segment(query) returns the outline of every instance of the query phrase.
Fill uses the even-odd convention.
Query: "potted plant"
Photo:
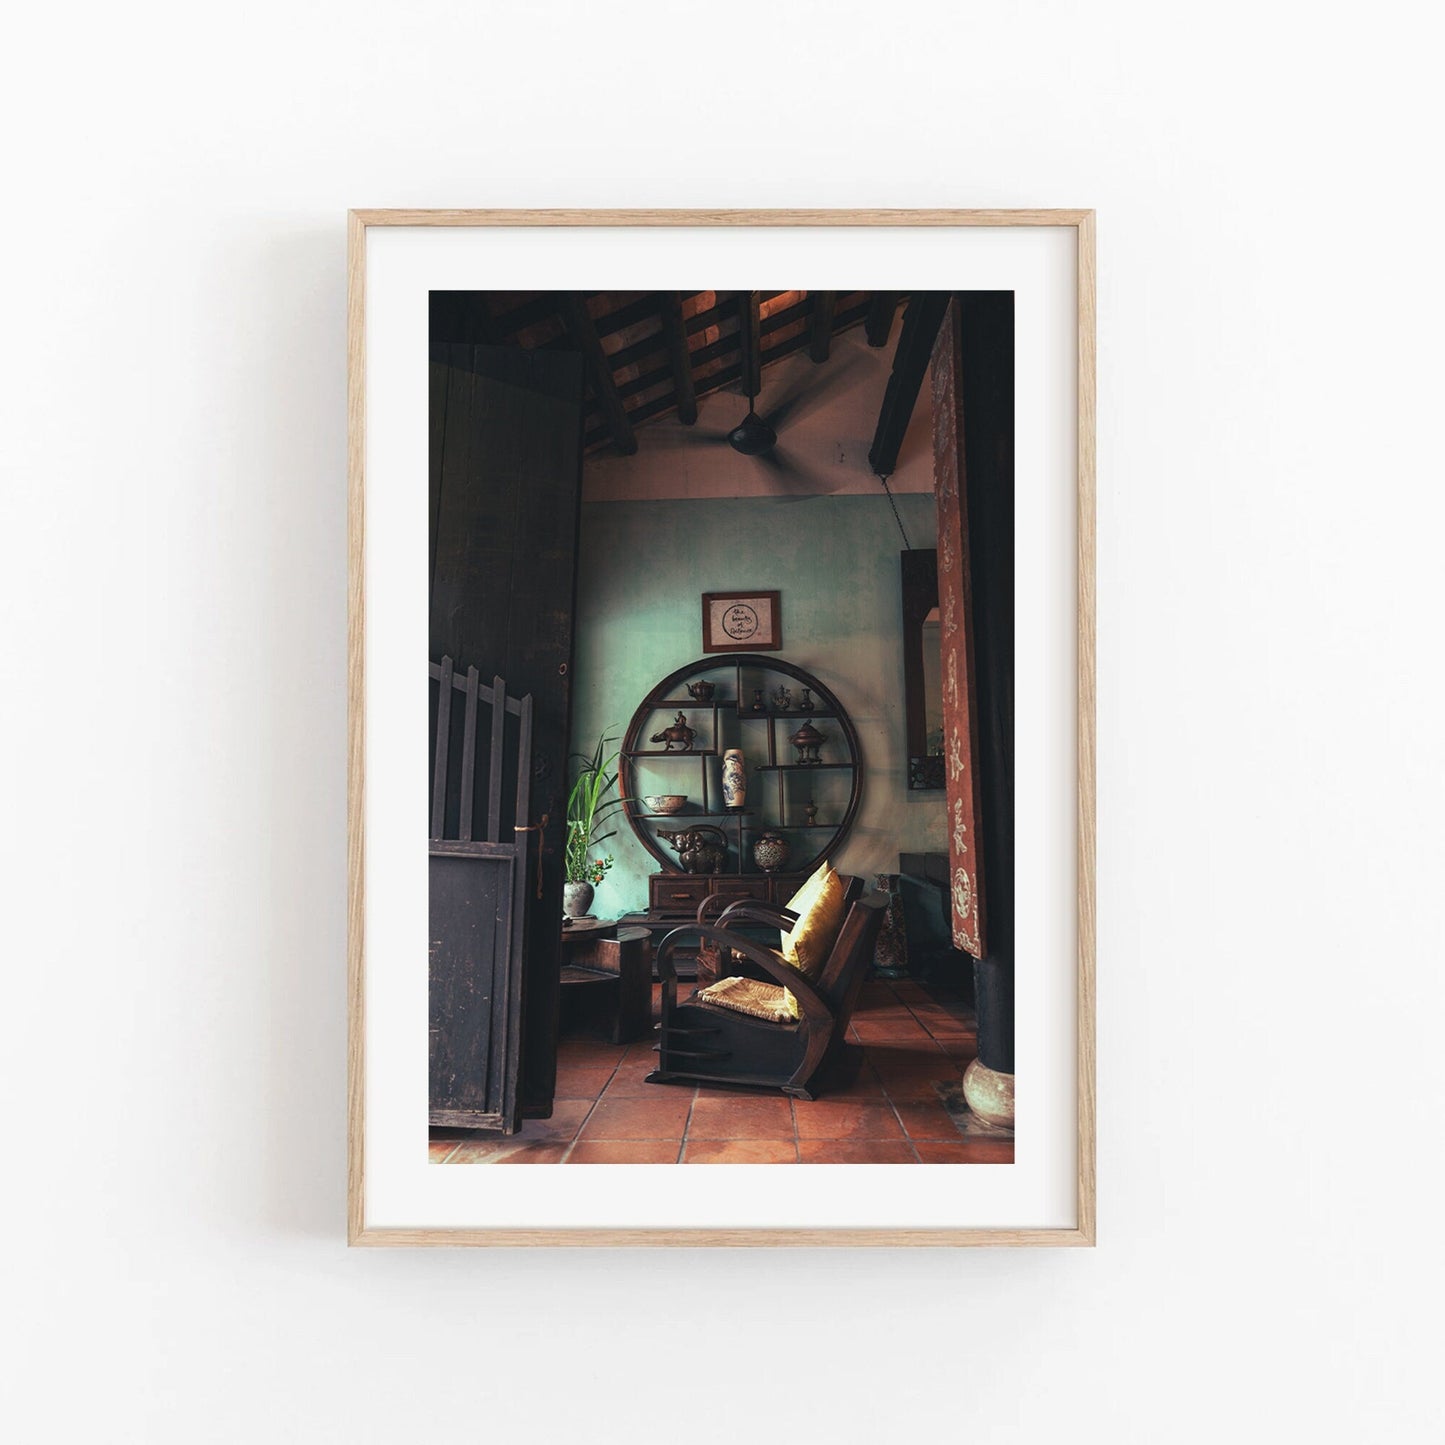
[[[568,795],[563,900],[563,913],[570,918],[586,917],[592,904],[595,888],[613,865],[613,857],[592,857],[592,851],[597,844],[612,836],[615,830],[598,833],[597,829],[608,812],[622,805],[621,798],[604,798],[617,781],[616,772],[609,772],[619,754],[604,757],[606,744],[616,739],[603,734],[599,739],[592,755],[573,754],[581,765]]]

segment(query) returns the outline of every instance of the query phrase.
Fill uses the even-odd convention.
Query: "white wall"
[[[1439,1440],[1441,995],[1441,538],[1438,78],[1413,7],[858,4],[732,5],[723,25],[673,4],[81,4],[17,12],[7,31],[3,350],[5,525],[0,531],[0,755],[4,760],[0,1096],[5,1102],[0,1416],[17,1440],[632,1441],[690,1419],[689,1440],[905,1440],[1046,1441]],[[405,204],[1084,204],[1100,208],[1100,1248],[1088,1253],[348,1253],[343,1230],[343,208]],[[768,1400],[745,1406],[696,1378],[708,1358],[767,1358]]]

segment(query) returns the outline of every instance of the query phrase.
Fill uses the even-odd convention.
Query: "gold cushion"
[[[798,1016],[796,1002],[787,990],[777,985],[741,976],[729,976],[700,991],[696,997],[710,1003],[772,1022],[787,1023],[795,1021]]]
[[[784,960],[811,980],[817,978],[829,955],[845,918],[845,889],[837,873],[825,860],[785,906],[800,916],[790,931],[781,935],[781,950]]]

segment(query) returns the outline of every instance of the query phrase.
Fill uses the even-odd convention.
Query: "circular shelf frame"
[[[800,837],[812,851],[806,858],[788,862],[786,873],[808,873],[840,846],[850,832],[861,804],[863,768],[858,734],[848,713],[831,690],[815,675],[781,658],[763,654],[741,653],[705,656],[669,673],[650,690],[634,713],[625,733],[618,763],[618,789],[627,821],[636,837],[665,873],[684,874],[676,856],[666,853],[654,825],[670,822],[682,827],[694,823],[721,827],[726,834],[729,821],[735,825],[730,843],[738,856],[734,874],[756,876],[744,839],[772,829]],[[743,747],[743,725],[752,722],[767,723],[767,762],[757,763],[744,747],[750,770],[748,804],[743,810],[723,810],[719,777],[717,807],[709,806],[714,783],[711,760],[722,757],[721,719],[736,718],[738,742],[726,745]],[[702,810],[665,814],[649,814],[636,787],[636,763],[663,758],[696,760],[701,770]],[[844,771],[851,775],[849,798],[838,823],[787,823],[787,778],[802,773],[834,773]],[[776,725],[778,718],[802,722],[821,717],[835,723],[840,736],[827,739],[831,747],[846,746],[848,760],[806,764],[778,760]],[[642,746],[652,717],[670,709],[712,714],[711,747],[672,752]],[[812,692],[816,706],[810,710],[756,711],[743,705],[743,674],[760,672],[791,680]],[[700,702],[686,694],[686,683],[720,673],[732,673],[735,696]],[[762,791],[773,774],[777,779],[776,808],[760,807]],[[742,819],[759,818],[759,824],[747,829]]]

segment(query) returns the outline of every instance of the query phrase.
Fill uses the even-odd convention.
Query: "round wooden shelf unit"
[[[856,729],[838,699],[816,676],[780,658],[757,654],[733,654],[700,658],[668,675],[653,687],[635,711],[624,736],[619,762],[619,791],[630,828],[665,872],[682,873],[681,865],[656,832],[659,827],[704,824],[722,829],[735,856],[726,871],[752,875],[751,839],[768,830],[782,832],[795,847],[785,872],[806,874],[839,846],[851,829],[861,799],[863,766]],[[696,764],[699,790],[683,811],[667,814],[648,812],[637,784],[639,769],[663,759]],[[847,797],[831,800],[835,822],[792,821],[804,808],[789,795],[788,780],[800,774],[838,775],[848,774]],[[742,748],[749,771],[746,807],[730,811],[722,807],[721,754],[732,747]],[[793,763],[790,737],[797,725],[824,720],[823,762]],[[679,752],[648,746],[648,739],[672,722],[681,711],[703,745]],[[812,708],[779,710],[771,702],[773,691],[787,683],[812,692]],[[687,683],[713,681],[714,696],[703,702],[687,694]],[[760,690],[766,705],[754,710],[751,699]]]

